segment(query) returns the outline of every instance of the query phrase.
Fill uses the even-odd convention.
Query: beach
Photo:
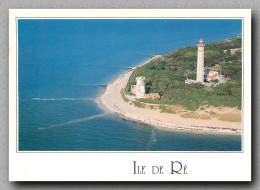
[[[161,113],[159,109],[155,110],[136,107],[129,102],[124,101],[120,93],[121,89],[125,88],[132,73],[137,67],[131,69],[124,73],[115,80],[107,85],[105,92],[99,97],[97,101],[102,108],[119,115],[127,119],[129,119],[144,123],[150,125],[170,130],[191,132],[202,133],[230,134],[235,135],[240,135],[241,133],[242,126],[241,122],[232,122],[219,120],[216,118],[206,119],[208,120],[181,117],[180,114]],[[138,66],[140,67],[154,59],[158,58],[160,56],[155,56]],[[231,110],[233,109],[229,108]]]

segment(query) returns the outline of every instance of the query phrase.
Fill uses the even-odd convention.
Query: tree
[[[228,48],[226,52],[226,53],[229,57],[231,54],[230,48]]]

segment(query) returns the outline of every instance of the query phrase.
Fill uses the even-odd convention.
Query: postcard
[[[86,9],[58,9],[54,10],[12,9],[9,13],[9,181],[251,181],[251,9],[177,9]]]

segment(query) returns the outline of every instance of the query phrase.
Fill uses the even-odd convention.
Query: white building
[[[144,98],[145,96],[145,77],[141,76],[140,77],[136,77],[136,82],[137,80],[136,87],[136,97],[139,98]]]
[[[199,44],[197,45],[198,49],[197,64],[197,74],[196,81],[199,82],[203,83],[204,81],[204,49],[205,45],[203,44],[203,40],[202,37],[199,41]]]

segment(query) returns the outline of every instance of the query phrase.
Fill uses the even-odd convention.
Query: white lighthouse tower
[[[204,82],[204,47],[205,45],[203,43],[203,39],[201,38],[198,45],[197,44],[198,48],[197,64],[197,74],[196,81],[199,82]]]
[[[140,77],[136,77],[136,82],[137,80],[136,87],[136,97],[139,98],[144,98],[145,94],[145,77],[141,76]]]

